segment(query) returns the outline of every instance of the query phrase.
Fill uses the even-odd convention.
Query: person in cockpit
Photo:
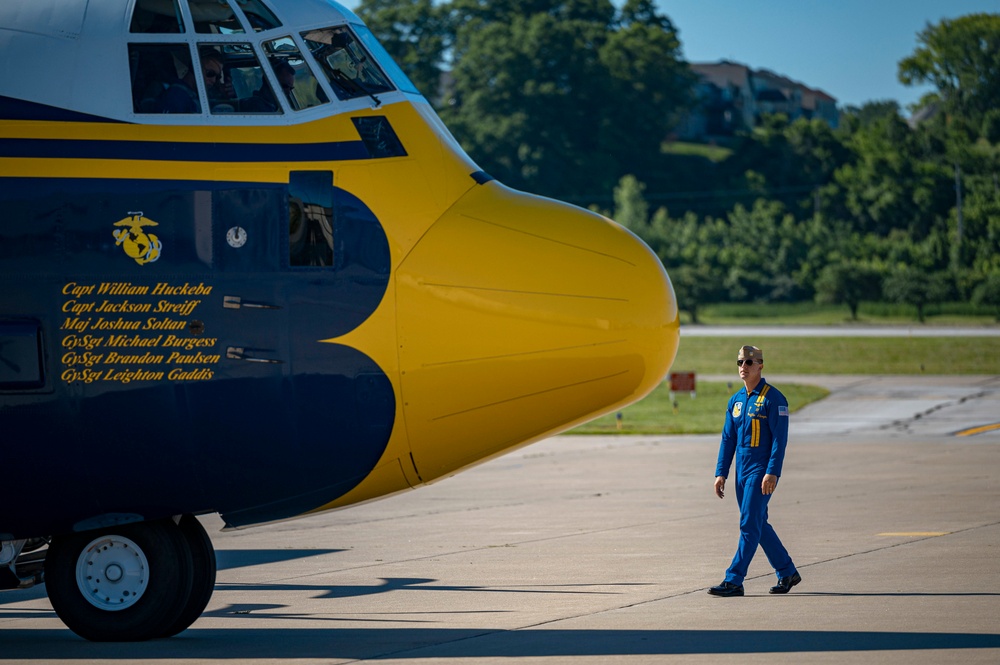
[[[296,73],[294,68],[285,60],[279,60],[274,63],[274,70],[282,90],[288,99],[290,104],[295,107],[292,95],[294,90]]]
[[[202,48],[199,53],[204,81],[210,107],[214,111],[220,111],[220,105],[232,105],[236,96],[231,82],[225,77],[225,63],[222,54],[213,48]]]
[[[275,112],[280,110],[280,106],[266,79],[262,79],[260,87],[255,91],[251,97],[242,101],[239,110],[247,112]],[[295,103],[292,95],[295,83],[295,70],[285,59],[271,58],[271,63],[277,79],[291,106],[295,109]]]
[[[165,88],[154,105],[157,111],[164,113],[201,113],[201,107],[193,73],[190,67],[181,66],[182,72],[176,80],[164,84]]]
[[[189,67],[183,67],[183,73],[174,81],[167,84],[159,100],[159,110],[163,113],[200,113],[201,109],[193,70]],[[214,49],[202,49],[200,56],[203,77],[210,104],[214,108],[219,104],[229,103],[233,96],[231,85],[227,86],[224,79],[224,61],[222,55]]]

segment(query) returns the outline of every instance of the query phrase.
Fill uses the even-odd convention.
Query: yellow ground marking
[[[957,432],[955,436],[969,436],[993,430],[1000,429],[1000,423],[995,423],[993,424],[985,425],[964,430]]]
[[[948,535],[952,532],[887,532],[883,533],[879,533],[878,536],[897,537],[934,537],[939,536]]]

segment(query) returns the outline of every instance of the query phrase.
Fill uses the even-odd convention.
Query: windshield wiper
[[[381,101],[376,95],[355,79],[351,79],[338,69],[331,69],[331,75],[339,84],[349,92],[360,92],[370,97],[374,103],[374,108],[380,107]]]

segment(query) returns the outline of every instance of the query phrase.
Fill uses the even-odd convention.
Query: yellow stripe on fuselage
[[[0,178],[91,178],[117,180],[166,180],[280,184],[289,182],[290,171],[333,171],[335,185],[360,198],[380,220],[388,221],[387,233],[394,265],[406,255],[415,243],[445,211],[476,184],[469,174],[479,169],[462,151],[450,149],[454,141],[440,129],[430,109],[406,102],[336,115],[297,125],[226,126],[224,117],[209,119],[218,123],[208,126],[26,121],[0,121],[0,140],[21,141],[63,141],[96,144],[94,159],[64,155],[57,157],[0,157]],[[227,149],[238,145],[244,154],[255,146],[314,146],[318,144],[362,144],[352,118],[383,115],[392,126],[407,154],[401,157],[313,161],[227,161]],[[100,143],[107,141],[111,152],[133,147],[137,151],[148,142],[159,153],[132,159],[108,158],[101,154]],[[218,151],[218,161],[191,161],[190,152],[194,146]]]

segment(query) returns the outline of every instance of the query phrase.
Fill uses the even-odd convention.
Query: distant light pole
[[[956,248],[953,257],[953,262],[955,267],[961,267],[961,251],[963,236],[963,219],[961,177],[961,170],[957,161],[954,166],[957,219],[957,239]]]

